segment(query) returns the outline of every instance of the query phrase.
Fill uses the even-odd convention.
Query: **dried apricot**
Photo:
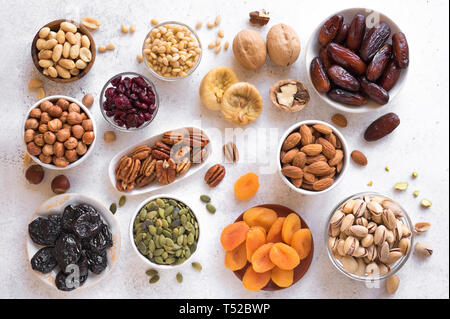
[[[253,253],[251,262],[254,270],[259,273],[263,273],[272,269],[275,265],[271,260],[270,257],[270,252],[274,244],[272,243],[268,243],[261,246]]]
[[[260,290],[266,286],[269,282],[271,278],[271,271],[269,271],[261,273],[256,272],[253,268],[251,264],[247,269],[243,277],[242,281],[245,288],[251,291],[256,291]]]
[[[254,173],[249,173],[240,177],[235,183],[234,187],[234,191],[238,199],[242,200],[246,200],[250,198],[255,195],[258,190],[259,186],[259,181],[258,177],[259,176]]]
[[[271,278],[274,283],[278,286],[283,288],[291,286],[293,282],[294,274],[294,270],[287,270],[281,269],[278,267],[274,267],[271,272]]]
[[[249,227],[244,221],[240,221],[229,225],[224,228],[221,235],[220,240],[223,247],[226,251],[231,251],[236,248],[246,240],[247,234]]]
[[[278,217],[277,219],[272,225],[267,235],[266,241],[275,243],[276,242],[281,242],[282,240],[281,233],[285,217]]]
[[[301,221],[298,215],[294,213],[292,213],[288,215],[284,221],[282,228],[282,238],[285,243],[289,245],[291,242],[293,234],[301,228]]]
[[[253,254],[258,248],[266,243],[266,233],[263,227],[255,226],[250,228],[247,234],[246,245],[246,254],[247,258],[251,263],[251,258]]]
[[[267,232],[276,220],[278,216],[274,210],[268,208],[260,207],[254,207],[249,209],[244,213],[243,218],[247,225],[252,226],[259,226],[263,227]]]
[[[280,268],[284,270],[290,270],[294,268],[300,264],[300,259],[298,254],[295,249],[283,243],[275,243],[271,248],[269,255],[270,261],[274,264]]]
[[[246,243],[243,243],[237,247],[233,250],[231,251],[227,251],[225,255],[225,262],[224,262],[226,267],[231,270],[234,271],[244,268],[247,263]]]
[[[291,247],[295,249],[297,252],[300,258],[300,260],[305,259],[309,254],[311,250],[312,242],[312,237],[311,232],[309,229],[303,228],[294,233],[291,243]]]

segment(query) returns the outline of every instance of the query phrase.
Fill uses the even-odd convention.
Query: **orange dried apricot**
[[[285,243],[289,245],[291,242],[293,234],[301,228],[301,221],[298,215],[294,213],[292,213],[288,215],[284,221],[282,229],[282,238]]]
[[[247,264],[247,260],[246,245],[247,244],[243,243],[237,247],[233,250],[231,251],[227,251],[225,254],[225,262],[224,262],[226,267],[231,270],[234,271],[241,269]]]
[[[244,221],[240,221],[229,225],[224,228],[221,235],[220,240],[223,247],[226,251],[232,251],[245,241],[249,227]]]
[[[283,288],[291,286],[293,282],[294,276],[294,270],[287,270],[281,269],[278,267],[274,267],[271,272],[271,280],[278,286]]]
[[[275,243],[276,242],[281,242],[282,240],[281,233],[285,217],[278,217],[277,219],[272,225],[267,235],[266,241]]]
[[[291,247],[295,249],[297,252],[301,260],[306,258],[309,254],[311,250],[312,241],[312,237],[310,229],[303,228],[294,233],[293,237],[292,235]]]
[[[272,269],[275,265],[271,260],[270,257],[270,252],[274,244],[272,243],[268,243],[261,246],[253,253],[251,261],[254,271],[258,272],[259,273],[263,273],[268,271]]]
[[[275,265],[280,268],[284,270],[290,270],[294,268],[300,264],[300,259],[298,254],[296,250],[286,244],[282,243],[275,243],[271,248],[269,255],[270,261]]]
[[[259,226],[263,227],[268,232],[271,226],[276,220],[278,216],[274,210],[268,208],[260,207],[254,207],[249,209],[244,213],[243,218],[246,223],[250,226]]]
[[[246,200],[250,198],[255,195],[258,190],[259,186],[259,181],[258,177],[259,176],[254,173],[249,173],[242,176],[235,182],[234,187],[234,191],[238,199],[242,200]]]
[[[251,263],[251,258],[253,254],[258,248],[266,243],[266,233],[263,227],[255,226],[250,228],[247,234],[246,245],[246,254],[247,258]]]
[[[245,288],[251,291],[258,291],[265,287],[267,285],[271,278],[271,271],[268,271],[261,273],[256,272],[253,268],[251,264],[247,269],[243,277],[242,282]]]

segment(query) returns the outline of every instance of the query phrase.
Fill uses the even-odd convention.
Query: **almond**
[[[286,153],[281,160],[281,161],[283,164],[290,163],[292,162],[294,158],[299,152],[300,151],[296,148],[293,148]],[[296,165],[295,165],[293,166],[298,166]]]
[[[325,135],[331,134],[333,131],[329,126],[322,124],[317,124],[313,125],[313,127],[316,131],[321,133]]]
[[[336,166],[336,172],[339,173],[342,171],[343,165],[343,161],[340,161]]]
[[[337,140],[336,136],[332,133],[327,135],[326,135],[325,139],[329,142],[336,148],[337,144]]]
[[[303,178],[298,178],[300,179],[291,179],[291,182],[295,187],[300,188],[302,186],[303,182]]]
[[[342,163],[343,155],[344,155],[342,150],[336,150],[335,156],[327,162],[331,166],[337,166],[341,161]]]
[[[320,144],[309,144],[304,146],[300,149],[300,150],[309,156],[314,156],[319,155],[322,151],[322,145]]]
[[[330,172],[330,167],[327,162],[319,161],[318,161],[306,167],[307,172],[308,172],[316,176],[324,176],[329,174]]]
[[[314,174],[309,173],[306,171],[304,171],[303,180],[304,178],[304,183],[307,183],[312,184],[317,181],[317,179]]]
[[[346,127],[347,125],[347,120],[345,116],[341,114],[334,114],[331,119],[333,123],[341,127]]]
[[[368,163],[368,161],[366,157],[363,153],[358,150],[354,150],[351,154],[351,157],[353,161],[357,164],[362,166],[366,166]]]
[[[327,162],[327,158],[324,155],[320,154],[316,156],[310,156],[312,157],[308,156],[306,159],[306,162],[308,165],[318,161],[322,161]]]
[[[285,166],[281,171],[284,176],[294,179],[298,179],[303,178],[303,171],[301,168],[293,166]]]
[[[305,124],[301,126],[299,131],[301,136],[301,141],[303,146],[313,143],[313,137],[311,131],[311,129]]]
[[[328,160],[333,159],[336,154],[336,150],[334,146],[328,141],[325,139],[321,137],[317,139],[316,143],[321,144],[322,146],[322,152]]]
[[[293,148],[299,144],[301,140],[301,134],[296,132],[289,135],[284,142],[282,146],[282,150],[285,151],[287,151]]]
[[[317,191],[321,191],[326,189],[330,187],[334,182],[334,179],[332,178],[326,178],[316,181],[313,185],[313,189]]]
[[[307,157],[305,153],[299,151],[294,157],[292,161],[292,165],[297,167],[304,168],[304,167],[306,163],[306,159]]]

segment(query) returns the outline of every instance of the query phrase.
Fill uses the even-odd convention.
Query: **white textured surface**
[[[324,246],[324,224],[330,211],[339,200],[358,191],[373,190],[393,196],[407,209],[413,221],[431,221],[432,229],[420,238],[433,244],[436,253],[427,261],[413,256],[399,274],[401,283],[395,298],[449,298],[449,238],[448,101],[448,1],[347,1],[343,4],[335,1],[194,1],[172,0],[170,5],[153,1],[78,1],[72,6],[49,0],[35,1],[0,1],[1,41],[4,45],[0,53],[1,112],[0,157],[0,252],[0,298],[168,298],[381,298],[388,297],[383,289],[368,289],[338,273],[329,261]],[[52,195],[49,184],[55,173],[48,171],[42,185],[30,186],[24,178],[22,132],[23,117],[28,107],[36,101],[36,93],[28,90],[26,85],[30,78],[42,78],[33,66],[30,54],[30,41],[41,26],[51,20],[67,17],[95,16],[103,25],[93,34],[97,45],[116,44],[117,50],[99,55],[92,70],[84,79],[72,84],[57,85],[45,79],[44,86],[47,94],[64,94],[81,99],[87,91],[95,95],[96,103],[92,109],[99,128],[98,144],[89,161],[67,173],[72,183],[71,191],[94,196],[108,205],[120,197],[107,180],[107,164],[116,152],[128,145],[165,130],[195,123],[207,128],[216,127],[222,130],[228,126],[219,114],[207,110],[200,105],[197,92],[202,76],[211,68],[218,65],[230,65],[241,79],[254,83],[264,97],[264,112],[251,128],[277,128],[279,137],[286,128],[303,119],[317,119],[329,121],[334,111],[313,95],[309,106],[300,113],[289,115],[276,110],[269,101],[268,90],[272,83],[283,78],[297,78],[308,85],[302,56],[291,68],[283,69],[268,61],[259,72],[246,72],[237,65],[230,50],[217,56],[206,49],[200,67],[189,79],[173,83],[155,82],[161,98],[161,107],[156,121],[145,131],[131,134],[117,133],[118,140],[107,146],[102,139],[102,131],[111,129],[101,115],[98,104],[98,94],[108,78],[121,71],[136,71],[148,75],[147,71],[135,61],[151,19],[178,20],[194,25],[199,20],[210,21],[220,13],[226,39],[231,41],[235,33],[248,26],[248,12],[262,8],[271,12],[271,23],[260,30],[264,37],[271,25],[282,22],[295,27],[305,48],[310,32],[329,14],[347,7],[366,5],[383,12],[394,20],[407,35],[411,54],[409,77],[402,91],[388,109],[400,115],[402,123],[392,135],[374,143],[365,143],[361,137],[365,127],[383,113],[377,112],[361,115],[348,115],[349,126],[342,130],[353,149],[361,149],[367,156],[370,164],[365,168],[350,166],[344,181],[330,193],[316,197],[299,196],[283,184],[278,174],[260,174],[261,187],[257,195],[245,202],[238,202],[234,197],[232,185],[239,176],[256,168],[254,164],[227,165],[227,176],[220,186],[210,191],[203,182],[201,173],[184,184],[172,186],[164,191],[187,198],[203,222],[203,243],[197,259],[205,268],[199,274],[188,264],[183,267],[184,282],[180,286],[175,279],[176,271],[162,271],[160,283],[148,285],[144,265],[131,250],[127,229],[131,214],[146,196],[128,197],[127,203],[116,215],[120,221],[123,243],[119,263],[109,278],[94,287],[66,294],[48,288],[31,273],[25,257],[25,234],[30,217],[37,206]],[[284,291],[252,293],[246,291],[232,273],[223,266],[223,251],[218,240],[221,229],[247,208],[261,203],[279,203],[295,209],[308,221],[314,236],[316,248],[312,266],[300,283]],[[219,211],[213,216],[208,214],[197,198],[202,193],[210,194]],[[217,35],[203,27],[199,33],[204,46],[213,41]],[[134,35],[124,35],[119,32],[122,24],[136,24],[137,29]],[[393,192],[393,184],[399,181],[409,181],[410,188],[402,193]],[[260,147],[257,152],[262,164],[277,157]],[[423,196],[434,202],[430,209],[422,209],[418,203]],[[411,195],[414,189],[422,191],[418,200]],[[414,169],[420,173],[414,181],[410,176]],[[374,181],[373,187],[366,186],[370,179]],[[214,146],[220,152],[221,143]],[[383,171],[387,164],[391,172]]]

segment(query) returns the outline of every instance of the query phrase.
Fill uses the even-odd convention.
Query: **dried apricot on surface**
[[[294,268],[300,264],[300,259],[298,253],[291,247],[283,243],[275,243],[271,248],[269,255],[270,261],[275,265],[281,269],[286,270],[290,270]]]
[[[294,213],[292,213],[288,215],[284,221],[282,228],[282,238],[285,243],[289,245],[290,245],[292,238],[293,234],[301,228],[301,221],[298,215]]]
[[[303,228],[294,233],[291,243],[291,247],[295,249],[297,252],[299,256],[300,260],[305,259],[309,254],[311,250],[312,242],[312,235],[310,229]]]
[[[242,176],[235,182],[234,187],[234,191],[238,199],[242,200],[246,200],[250,198],[255,195],[258,190],[259,186],[259,180],[258,176],[254,173],[249,173]]]
[[[282,237],[281,234],[283,225],[285,218],[286,217],[278,217],[277,219],[272,225],[267,235],[266,241],[275,243],[276,242],[280,242],[282,241]]]
[[[259,226],[263,227],[267,232],[276,220],[278,216],[274,210],[268,208],[260,207],[254,207],[249,209],[244,213],[243,218],[247,225],[252,226]]]
[[[251,262],[253,267],[254,271],[261,273],[262,273],[266,272],[272,269],[275,265],[271,260],[270,257],[270,252],[274,244],[272,243],[268,243],[261,246],[253,253]]]
[[[267,285],[271,278],[271,271],[269,271],[261,273],[256,272],[253,268],[251,264],[247,269],[243,277],[242,281],[245,288],[251,291],[258,291],[265,287]]]
[[[274,267],[271,272],[271,278],[274,283],[279,287],[285,288],[291,286],[293,282],[294,274],[294,270],[287,270],[281,269],[278,267]]]
[[[243,243],[237,247],[233,250],[231,251],[227,251],[225,255],[225,262],[224,262],[226,267],[231,270],[234,271],[244,268],[247,263],[247,258],[246,245],[247,244]]]
[[[266,233],[263,227],[255,226],[250,228],[247,234],[246,245],[246,252],[247,260],[251,262],[251,258],[253,254],[258,248],[266,243]]]
[[[223,247],[226,251],[232,251],[245,241],[249,227],[244,221],[240,221],[229,225],[224,228],[221,235],[220,240]]]

